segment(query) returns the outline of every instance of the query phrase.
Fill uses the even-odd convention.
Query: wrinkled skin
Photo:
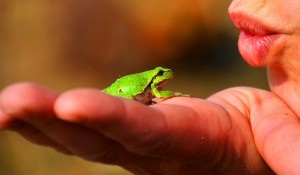
[[[135,174],[144,175],[196,175],[203,174],[207,175],[230,174],[284,174],[293,175],[300,174],[300,135],[299,80],[300,74],[299,59],[300,10],[300,0],[234,0],[229,9],[230,14],[239,13],[250,16],[261,23],[265,23],[281,36],[263,56],[258,58],[254,55],[247,55],[243,58],[252,65],[252,61],[260,59],[255,66],[267,66],[271,91],[245,87],[238,87],[225,90],[215,94],[204,100],[190,97],[175,97],[154,105],[147,106],[131,100],[111,96],[101,92],[97,89],[74,89],[60,94],[39,85],[31,83],[19,83],[11,85],[2,90],[0,97],[0,128],[16,131],[33,143],[51,147],[63,153],[76,155],[87,160],[118,165],[123,167]]]

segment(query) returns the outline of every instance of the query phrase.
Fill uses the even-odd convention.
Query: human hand
[[[274,170],[278,173],[284,172],[296,163],[299,156],[296,149],[293,157],[282,158],[288,150],[281,150],[286,143],[296,148],[300,145],[299,141],[292,139],[300,133],[297,126],[298,120],[290,109],[275,96],[271,93],[261,90],[246,88],[234,88],[215,94],[206,100],[184,97],[178,97],[169,99],[157,104],[149,106],[143,105],[132,100],[113,97],[94,89],[76,89],[60,94],[35,84],[27,83],[20,83],[8,87],[2,91],[0,98],[1,109],[0,114],[0,128],[16,131],[33,143],[51,147],[61,152],[78,156],[88,160],[121,166],[135,174],[170,174],[174,175],[187,174],[271,174],[272,172],[262,159],[261,155]],[[295,172],[300,172],[299,167],[294,167]],[[290,142],[282,142],[282,138]]]

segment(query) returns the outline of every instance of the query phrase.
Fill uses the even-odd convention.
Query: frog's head
[[[157,67],[156,69],[155,67],[156,76],[155,74],[155,79],[160,79],[158,80],[163,81],[167,79],[171,79],[173,77],[173,73],[171,69],[161,67]]]
[[[153,78],[153,82],[160,90],[163,86],[164,88],[164,85],[167,81],[173,77],[173,73],[171,69],[161,67],[157,67],[156,69],[155,67],[155,72],[156,72],[155,76]]]

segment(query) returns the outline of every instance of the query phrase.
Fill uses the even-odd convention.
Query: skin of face
[[[248,33],[248,38],[239,38],[239,49],[241,54],[246,61],[253,66],[266,66],[268,71],[268,76],[271,90],[284,100],[297,115],[300,116],[300,108],[298,107],[300,102],[300,91],[299,93],[300,78],[300,1],[296,0],[233,0],[229,8],[229,14],[235,24],[242,32],[245,31]],[[263,48],[256,46],[265,41],[269,41],[263,44]],[[263,37],[267,38],[264,41]]]

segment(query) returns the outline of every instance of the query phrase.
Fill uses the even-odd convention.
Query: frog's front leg
[[[178,96],[182,96],[183,94],[179,92],[167,91],[160,91],[154,83],[152,84],[151,85],[151,89],[154,96],[158,98],[168,98]]]

